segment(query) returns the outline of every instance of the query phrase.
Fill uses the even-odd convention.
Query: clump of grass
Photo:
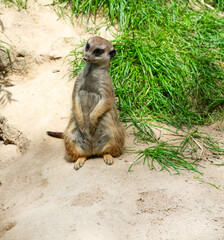
[[[146,160],[156,160],[167,170],[170,166],[177,171],[182,167],[196,171],[195,164],[184,161],[183,149],[186,144],[197,144],[195,138],[201,138],[209,150],[222,152],[211,138],[189,130],[186,134],[184,142],[178,147],[171,146],[168,142],[160,142],[146,125],[152,120],[161,121],[181,129],[184,125],[190,129],[195,125],[201,125],[211,121],[212,117],[224,115],[224,70],[223,66],[224,52],[224,21],[217,12],[207,8],[196,10],[189,1],[144,0],[140,2],[136,0],[132,1],[119,0],[107,1],[103,0],[93,1],[82,0],[82,1],[55,0],[54,3],[68,4],[71,8],[74,15],[85,15],[87,19],[91,16],[99,14],[110,21],[110,24],[119,24],[119,30],[113,42],[118,53],[116,57],[111,64],[111,74],[114,84],[119,107],[123,121],[131,121],[138,130],[137,137],[147,142],[153,142],[157,144],[139,152],[139,156]],[[74,74],[80,69],[80,65],[74,62]],[[218,1],[220,6],[218,10],[222,10],[222,2]]]
[[[3,87],[9,86],[7,85],[9,84],[8,82],[4,80],[4,76],[5,76],[8,70],[7,68],[11,67],[12,70],[12,64],[11,53],[9,48],[9,44],[4,41],[0,40],[0,106],[4,106],[7,102],[11,102],[12,98],[12,94]],[[4,55],[8,57],[9,62],[9,66],[4,66],[3,61],[2,63],[1,57],[4,56]],[[2,51],[4,52],[1,52]]]
[[[10,51],[8,47],[9,46],[8,43],[7,43],[4,41],[0,40],[0,49],[1,49],[7,52],[8,56],[10,60],[11,63],[11,56]]]
[[[196,11],[189,5],[180,1],[172,1],[167,4],[162,1],[141,1],[140,5],[138,1],[133,1],[128,3],[125,1],[91,1],[91,5],[86,1],[66,1],[61,0],[60,2],[66,2],[72,4],[72,9],[76,15],[85,14],[89,16],[96,13],[101,10],[112,22],[119,21],[121,33],[118,34],[114,43],[118,53],[111,66],[111,74],[113,77],[116,93],[119,99],[119,105],[123,113],[133,112],[137,115],[144,116],[150,115],[154,119],[167,122],[180,128],[184,123],[190,127],[196,124],[203,124],[210,121],[210,117],[217,109],[221,111],[224,104],[224,71],[223,67],[224,47],[224,31],[222,27],[224,25],[224,21],[208,11]]]
[[[220,154],[224,155],[224,149],[219,147],[219,143],[215,141],[209,134],[200,132],[196,129],[192,131],[188,130],[181,130],[181,134],[178,130],[174,131],[166,127],[166,128],[157,125],[149,124],[145,121],[140,119],[132,119],[132,123],[130,126],[135,126],[134,134],[138,140],[136,141],[149,142],[153,144],[153,145],[142,150],[137,151],[138,156],[136,160],[133,162],[129,168],[129,171],[131,171],[132,167],[139,161],[143,159],[143,165],[146,161],[149,167],[153,169],[157,169],[154,165],[155,160],[161,166],[161,170],[165,169],[169,172],[171,172],[170,169],[175,171],[177,174],[181,172],[178,170],[184,169],[191,170],[196,172],[202,174],[197,168],[199,162],[203,157],[204,153],[207,151],[213,152],[215,154]],[[168,135],[177,137],[167,141],[163,141],[160,137],[156,137],[156,136],[151,126],[168,131]]]
[[[210,47],[201,49],[199,45],[194,46],[194,42],[189,49],[190,43],[181,38],[174,39],[174,35],[167,33],[166,40],[158,37],[154,39],[149,39],[148,35],[128,33],[126,36],[122,35],[115,40],[115,47],[120,53],[112,63],[111,73],[116,87],[116,92],[119,98],[119,105],[126,113],[133,111],[136,115],[145,116],[150,115],[155,119],[161,121],[165,121],[170,124],[180,127],[185,124],[191,127],[196,124],[203,124],[211,119],[209,117],[218,107],[221,111],[224,103],[224,71],[220,64],[223,53],[221,49],[220,52],[215,51]],[[155,40],[159,42],[159,46],[154,42]],[[219,47],[221,48],[222,42]]]
[[[143,150],[139,150],[138,153],[138,157],[133,164],[129,167],[129,171],[131,171],[133,165],[141,159],[143,159],[143,163],[144,165],[147,160],[149,168],[156,169],[154,163],[155,159],[159,165],[160,164],[162,167],[160,170],[166,169],[169,173],[171,168],[177,172],[175,173],[180,173],[180,169],[185,169],[197,172],[198,173],[203,174],[198,170],[194,167],[198,164],[185,160],[186,157],[181,153],[178,151],[178,147],[176,146],[172,146],[167,142],[161,142],[157,144],[157,145],[149,147]]]
[[[224,1],[222,0],[205,0],[204,3],[206,3],[219,10],[220,11],[224,11]]]
[[[0,51],[4,51],[8,56],[9,61],[10,65],[11,69],[12,67],[12,61],[10,49],[10,45],[6,42],[2,40],[0,40]],[[4,34],[0,32],[0,36],[2,34]],[[0,22],[1,24],[1,19]],[[1,58],[0,60],[1,62]]]
[[[27,4],[28,0],[1,0],[1,2],[2,2],[7,6],[11,7],[16,6],[20,12],[22,9],[27,9]]]

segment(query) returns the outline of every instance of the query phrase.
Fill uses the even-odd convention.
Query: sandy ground
[[[62,240],[154,240],[224,240],[224,167],[211,165],[211,161],[220,163],[224,161],[223,156],[217,159],[213,156],[200,164],[206,168],[199,168],[204,172],[204,176],[200,176],[194,173],[184,172],[180,175],[171,175],[165,171],[153,171],[139,163],[133,168],[134,172],[128,172],[129,165],[135,160],[136,155],[126,151],[112,166],[107,166],[101,158],[88,160],[78,172],[73,169],[73,164],[65,161],[63,145],[61,140],[50,138],[45,135],[46,130],[64,130],[67,124],[71,103],[71,94],[74,80],[68,81],[68,74],[69,66],[64,60],[76,43],[91,36],[91,32],[87,34],[81,25],[75,22],[74,27],[69,21],[59,20],[54,10],[40,4],[47,1],[41,1],[30,4],[29,11],[20,12],[0,6],[0,16],[5,28],[4,32],[11,44],[23,57],[23,68],[7,77],[15,86],[6,89],[12,93],[13,101],[0,108],[1,114],[7,118],[9,123],[17,127],[30,141],[29,149],[23,156],[14,145],[5,145],[0,141],[0,239],[5,240],[47,240],[51,239]],[[224,134],[213,127],[203,127],[204,130],[220,141],[224,142]],[[126,130],[126,147],[135,147],[134,139],[130,132]],[[194,176],[198,176],[209,182],[215,184],[219,189],[198,180]],[[100,28],[101,36],[111,39],[110,33]]]

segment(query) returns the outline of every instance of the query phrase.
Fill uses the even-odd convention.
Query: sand
[[[5,89],[11,93],[11,102],[6,102],[0,106],[0,115],[7,119],[7,123],[12,125],[29,140],[29,147],[25,153],[21,153],[17,145],[11,144],[6,145],[0,140],[0,239],[5,240],[102,240],[224,240],[224,168],[210,163],[220,163],[224,161],[223,156],[216,156],[210,155],[201,162],[200,170],[204,172],[203,176],[190,172],[184,171],[179,175],[172,175],[165,171],[159,171],[151,170],[140,162],[135,165],[132,172],[128,172],[129,165],[137,158],[135,154],[127,151],[120,157],[115,159],[115,163],[111,166],[106,165],[102,158],[89,159],[80,170],[74,171],[73,163],[69,163],[64,160],[64,149],[62,140],[51,138],[46,135],[47,130],[63,131],[67,125],[71,104],[71,93],[75,79],[69,81],[69,65],[65,58],[77,43],[92,36],[92,32],[86,33],[85,28],[75,20],[74,25],[68,20],[59,19],[53,8],[44,5],[48,1],[28,1],[28,11],[23,10],[19,12],[14,8],[7,8],[0,4],[0,18],[4,25],[4,33],[13,49],[17,52],[17,67],[5,78],[14,85]],[[203,131],[207,132],[220,142],[224,142],[224,132],[220,131],[214,126],[203,127]],[[126,133],[126,147],[144,147],[135,144],[130,128]],[[111,33],[102,28],[98,30],[101,36],[109,39],[113,38]],[[200,178],[219,187],[219,189],[195,177]]]

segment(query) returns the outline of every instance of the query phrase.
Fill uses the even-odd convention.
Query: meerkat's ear
[[[109,52],[110,58],[111,60],[116,54],[116,50],[114,49]]]

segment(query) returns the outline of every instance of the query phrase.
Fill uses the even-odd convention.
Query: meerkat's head
[[[93,37],[89,39],[84,47],[84,55],[83,59],[87,62],[93,64],[105,66],[105,65],[109,65],[110,62],[112,58],[116,55],[116,51],[111,43],[107,40],[103,38],[99,37]]]

